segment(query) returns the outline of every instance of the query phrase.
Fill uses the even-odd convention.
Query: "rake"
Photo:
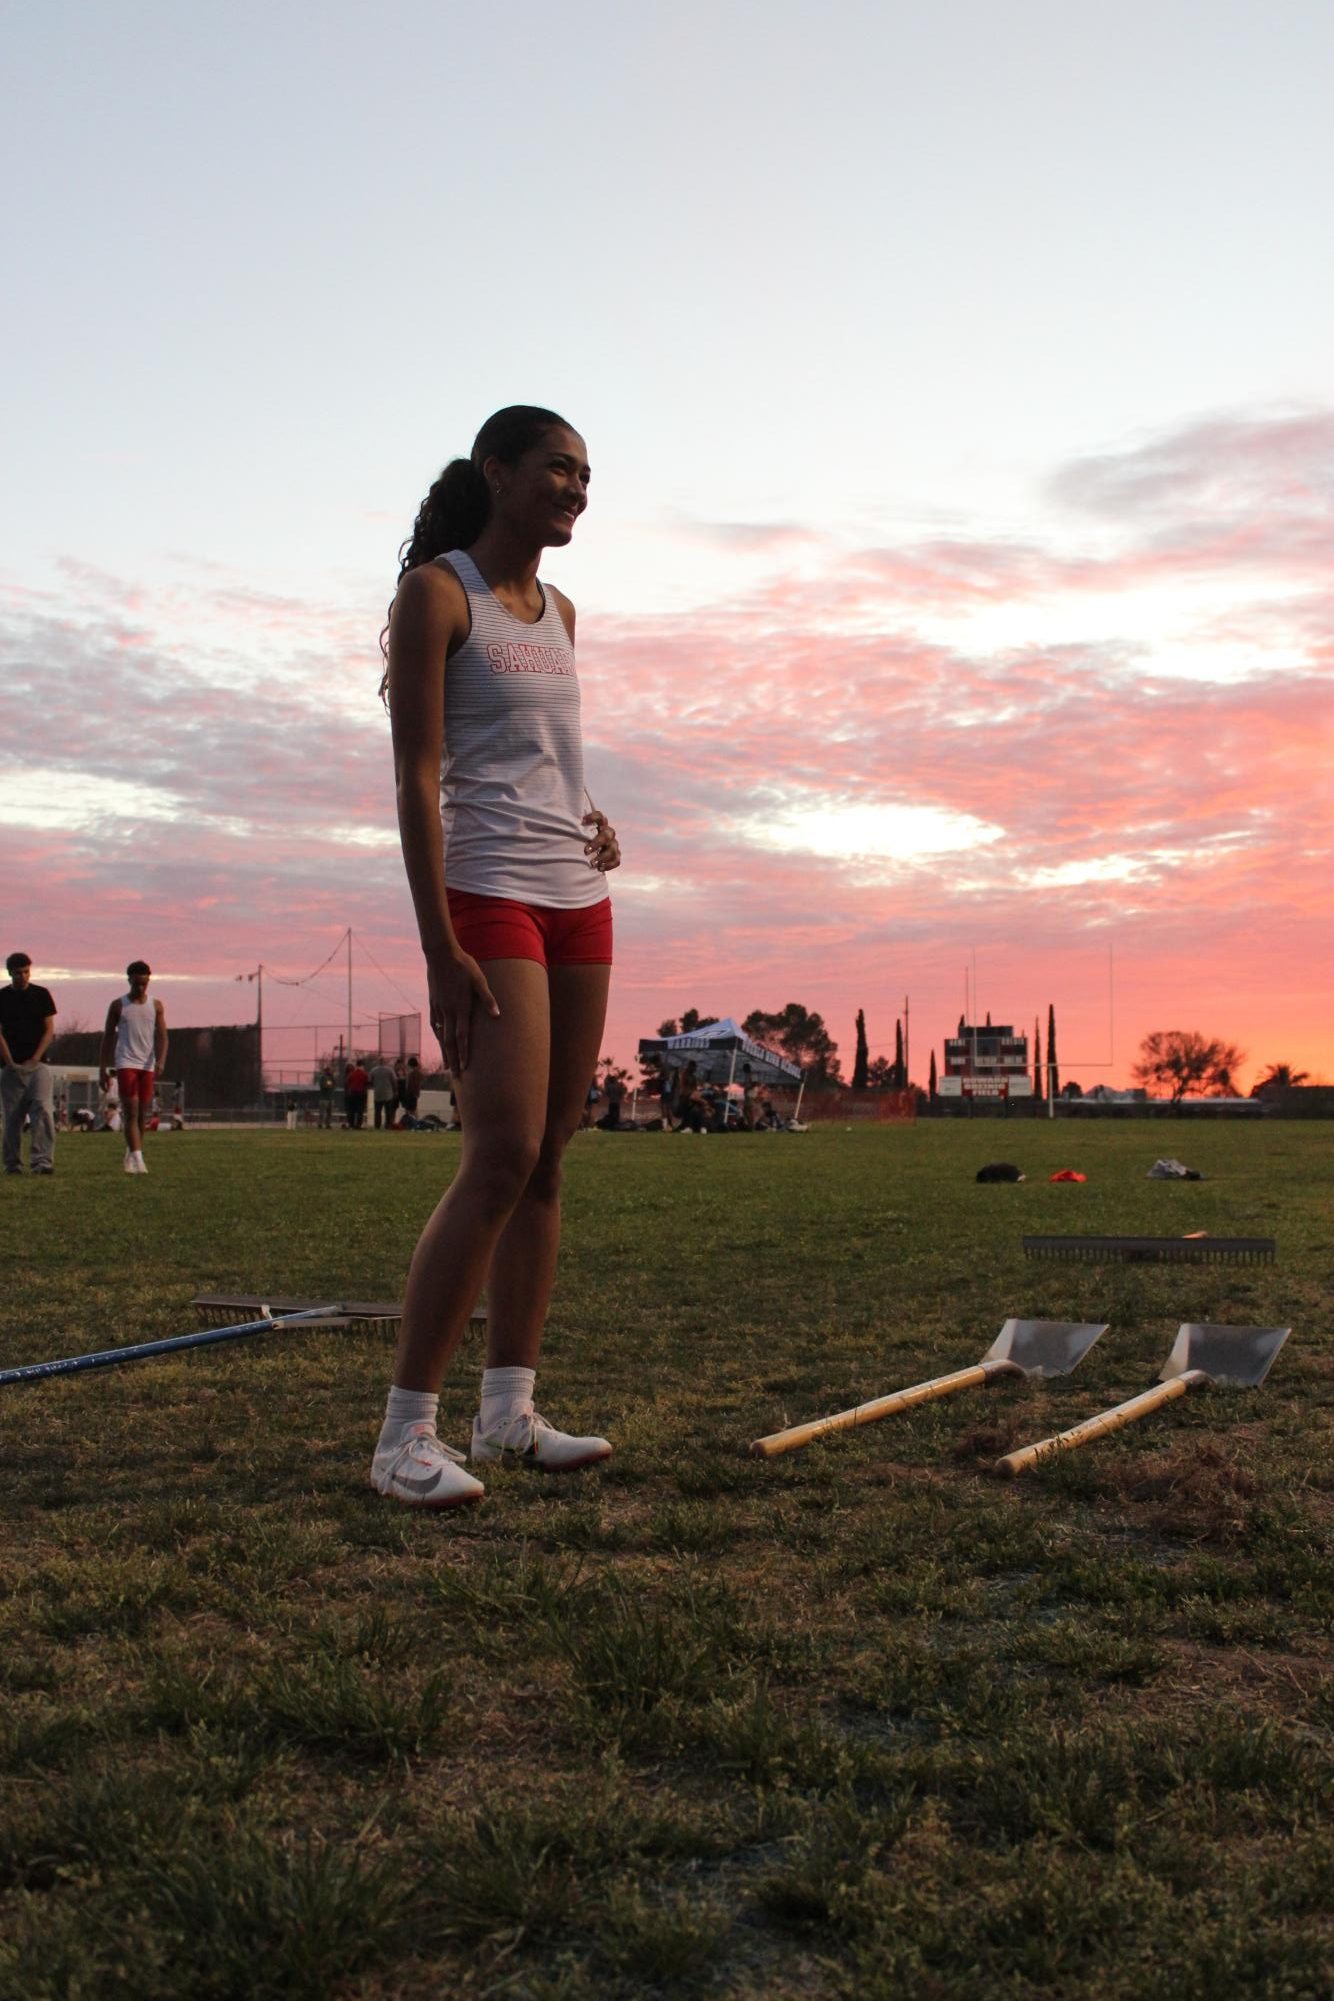
[[[339,1322],[372,1322],[401,1319],[401,1304],[382,1302],[343,1302],[330,1306],[314,1298],[287,1298],[218,1293],[196,1295],[191,1302],[202,1322],[209,1326],[233,1324],[238,1314],[252,1317],[266,1315],[282,1317],[321,1309]]]
[[[306,1298],[271,1298],[266,1301],[257,1295],[199,1294],[191,1302],[206,1325],[229,1323],[237,1312],[254,1315],[266,1312],[284,1316],[316,1309],[322,1302]],[[345,1302],[329,1310],[341,1325],[401,1320],[402,1304],[386,1302]],[[470,1332],[486,1331],[487,1307],[482,1303],[474,1308],[470,1317]]]
[[[204,1331],[1,1370],[0,1386],[104,1368],[241,1339],[252,1338],[282,1327],[345,1327],[401,1318],[401,1306],[383,1303],[275,1300],[270,1302],[242,1295],[200,1295],[192,1302],[205,1318],[228,1309],[247,1311],[253,1316],[240,1322],[210,1326]],[[473,1326],[486,1324],[485,1307],[477,1306],[470,1317]]]
[[[1091,1237],[1026,1235],[1023,1239],[1024,1255],[1030,1259],[1059,1261],[1179,1264],[1221,1263],[1226,1264],[1272,1264],[1275,1260],[1275,1240],[1264,1237],[1185,1237],[1121,1236]]]
[[[1068,1430],[998,1459],[994,1471],[1012,1477],[1051,1456],[1070,1451],[1137,1420],[1195,1388],[1211,1384],[1259,1387],[1291,1330],[1287,1327],[1273,1328],[1183,1322],[1160,1376],[1159,1385]]]
[[[801,1447],[828,1433],[872,1423],[906,1409],[1008,1376],[1042,1377],[1069,1374],[1110,1325],[1023,1320],[1009,1318],[979,1364],[905,1388],[841,1412],[789,1428],[751,1442],[750,1456],[768,1458]]]
[[[276,1317],[264,1306],[258,1316],[248,1322],[55,1360],[0,1370],[0,1386],[109,1367],[231,1340],[249,1338],[297,1324],[308,1327],[345,1324],[345,1313],[337,1303]]]

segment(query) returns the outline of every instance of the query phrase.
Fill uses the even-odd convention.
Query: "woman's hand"
[[[430,1025],[440,1044],[446,1070],[455,1077],[467,1069],[470,1053],[472,1011],[478,1000],[493,1018],[499,1018],[500,1010],[478,962],[457,948],[444,947],[426,954]]]
[[[594,809],[582,817],[581,825],[593,828],[593,832],[584,849],[590,866],[604,873],[619,866],[621,861],[620,849],[615,831],[600,810]]]

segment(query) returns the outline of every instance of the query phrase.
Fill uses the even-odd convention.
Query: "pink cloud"
[[[590,787],[620,826],[628,866],[614,888],[620,956],[607,1046],[624,1059],[663,1016],[705,1001],[736,1012],[798,998],[825,1011],[844,1046],[858,1005],[892,1043],[893,1010],[908,987],[921,1051],[958,1017],[964,964],[977,949],[984,1005],[1024,1022],[1056,1000],[1070,1058],[1106,1045],[1104,946],[1113,939],[1121,967],[1117,1070],[1123,1080],[1140,1033],[1179,1021],[1229,1034],[1266,1059],[1334,1073],[1334,983],[1325,913],[1334,831],[1330,770],[1334,599],[1327,584],[1328,506],[1317,478],[1334,441],[1334,416],[1218,421],[1125,454],[1066,468],[1052,483],[1072,522],[1094,513],[1122,536],[1111,553],[962,536],[851,554],[804,542],[805,573],[688,616],[591,618],[580,626]],[[0,729],[69,809],[60,826],[0,822],[10,924],[34,958],[75,967],[122,965],[130,950],[217,983],[182,992],[197,1019],[247,1013],[252,995],[230,977],[260,959],[293,975],[313,967],[351,922],[389,976],[364,971],[366,1005],[398,1006],[392,984],[422,994],[414,928],[395,847],[388,728],[376,700],[378,600],[329,607],[253,590],[212,566],[155,587],[69,564],[60,597],[15,587],[0,593]],[[1147,665],[1139,645],[1103,631],[981,652],[969,643],[973,609],[1065,603],[1076,635],[1084,603],[1206,577],[1221,585],[1183,611],[1200,643],[1255,649],[1258,671],[1221,681],[1176,679]],[[887,806],[968,815],[1001,832],[968,852],[834,856],[765,844],[765,824],[785,816],[815,828]],[[114,788],[132,782],[148,790],[137,815]]]

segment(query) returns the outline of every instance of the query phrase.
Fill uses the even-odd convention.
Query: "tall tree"
[[[744,1032],[762,1041],[776,1044],[789,1059],[806,1070],[809,1082],[816,1085],[842,1083],[837,1048],[820,1015],[796,1003],[788,1003],[783,1010],[772,1014],[757,1009],[748,1014],[742,1024]]]
[[[658,1037],[668,1037],[690,1033],[701,1027],[709,1025],[720,1018],[716,1013],[702,1013],[696,1008],[687,1009],[679,1020],[671,1018],[659,1024]],[[642,1076],[650,1086],[661,1077],[663,1067],[658,1052],[651,1052],[637,1059]]]
[[[932,1047],[930,1057],[928,1095],[933,1102],[937,1095],[937,1068],[935,1051]]]
[[[1245,1060],[1245,1052],[1219,1038],[1207,1038],[1197,1031],[1154,1031],[1144,1037],[1132,1074],[1137,1084],[1168,1088],[1172,1103],[1179,1102],[1192,1087],[1204,1095],[1231,1095],[1235,1089],[1234,1074]]]
[[[1054,1099],[1060,1095],[1060,1078],[1057,1058],[1056,1029],[1054,1003],[1049,1003],[1046,1061],[1049,1094]]]
[[[855,1090],[865,1090],[868,1086],[869,1053],[867,1040],[864,1011],[859,1008],[856,1017],[856,1048],[851,1087]]]
[[[896,1020],[896,1036],[894,1068],[896,1088],[901,1089],[906,1088],[907,1082],[902,1022],[901,1018]]]
[[[658,1034],[663,1037],[692,1033],[702,1027],[709,1026],[721,1018],[716,1012],[702,1012],[694,1008],[686,1010],[679,1020],[670,1019],[660,1024]]]
[[[1041,1040],[1040,1033],[1039,1018],[1035,1015],[1034,1032],[1034,1068],[1033,1072],[1034,1094],[1036,1101],[1042,1102],[1044,1095]]]

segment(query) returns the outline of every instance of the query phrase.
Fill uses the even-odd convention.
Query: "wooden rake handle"
[[[1012,1477],[1028,1469],[1041,1460],[1079,1447],[1141,1418],[1208,1380],[1203,1371],[1193,1370],[1157,1386],[1113,1408],[1060,1433],[1021,1449],[998,1460],[994,1469],[998,1474]]]
[[[987,1362],[915,1385],[838,1413],[777,1432],[753,1441],[748,1449],[751,1457],[769,1458],[803,1446],[827,1433],[868,1424],[919,1404],[947,1396],[964,1389],[984,1384],[1002,1374],[1024,1375],[1018,1364],[1004,1360]]]

